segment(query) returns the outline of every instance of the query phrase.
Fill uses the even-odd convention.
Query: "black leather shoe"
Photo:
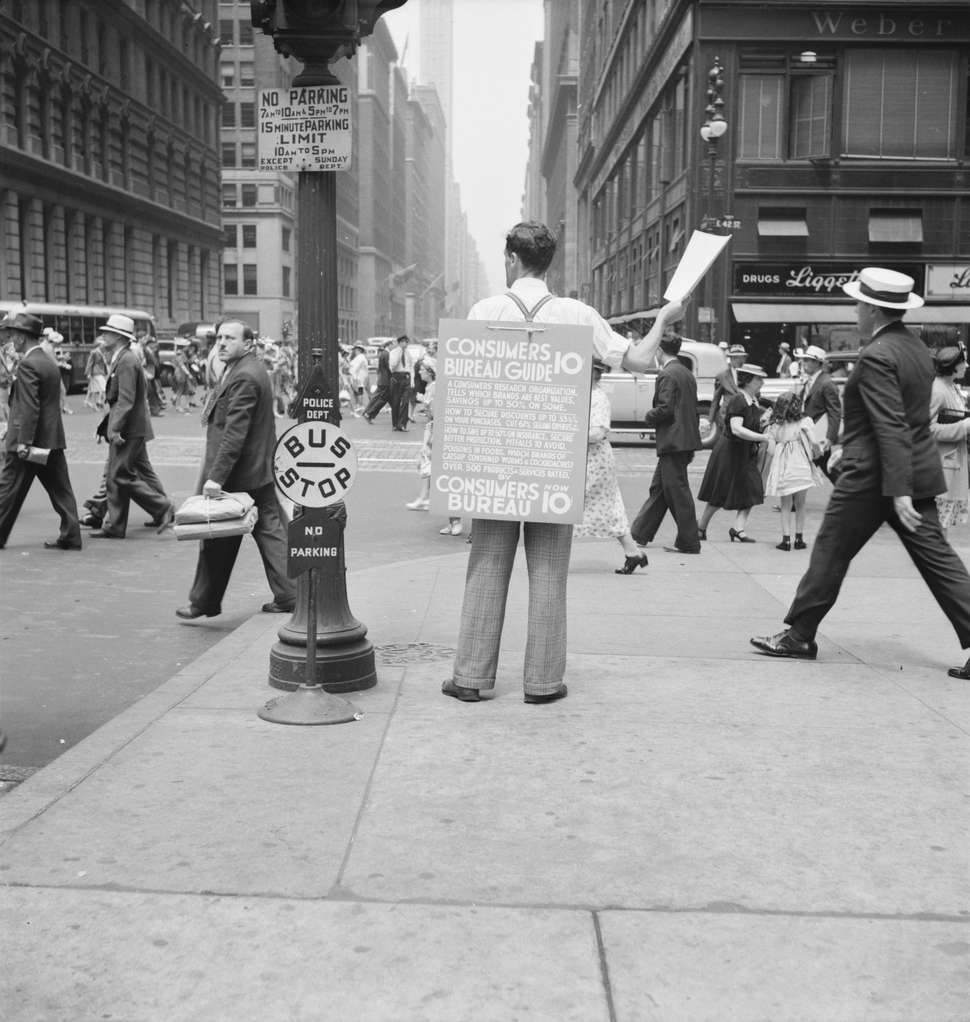
[[[45,541],[43,545],[45,549],[78,550],[82,549],[81,543],[70,543],[60,539],[53,541]]]
[[[96,529],[100,529],[104,519],[89,513],[79,518],[79,524],[84,527]]]
[[[279,604],[274,601],[262,604],[261,611],[265,613],[292,613],[295,608],[295,603],[287,604]]]
[[[749,642],[763,653],[770,656],[810,660],[816,659],[818,651],[817,645],[813,640],[805,641],[794,638],[789,631],[785,630],[772,636],[762,637],[752,637]]]
[[[686,549],[675,546],[663,546],[664,551],[672,553],[689,555],[700,554],[702,550],[698,547],[697,549]]]
[[[191,604],[184,607],[177,608],[175,612],[176,617],[183,620],[193,620],[202,617],[212,617],[220,615],[221,611],[211,612],[206,611]]]
[[[94,530],[88,535],[92,538],[124,539],[124,536],[104,529],[103,528]]]
[[[969,659],[962,668],[950,668],[948,671],[948,676],[962,680],[970,680],[970,659]]]
[[[540,704],[554,702],[567,696],[568,690],[566,684],[561,684],[555,691],[545,694],[540,694],[524,693],[524,702],[528,704]]]
[[[444,681],[441,689],[442,693],[463,702],[476,702],[481,701],[479,690],[468,687],[459,686],[451,679]]]

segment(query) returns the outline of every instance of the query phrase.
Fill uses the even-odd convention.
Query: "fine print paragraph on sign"
[[[574,524],[582,521],[591,387],[592,328],[574,325],[444,320],[440,321],[432,448],[431,512],[442,515]]]
[[[259,170],[302,171],[306,170],[327,171],[345,170],[350,166],[352,147],[352,130],[350,90],[344,85],[329,85],[260,90],[258,129]]]

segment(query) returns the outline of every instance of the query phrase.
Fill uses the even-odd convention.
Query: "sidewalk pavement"
[[[547,706],[524,706],[520,687],[527,585],[517,564],[495,699],[464,705],[439,694],[453,654],[467,551],[349,574],[350,605],[378,649],[378,686],[349,696],[364,716],[356,722],[322,727],[281,726],[261,721],[255,711],[279,693],[267,686],[268,655],[281,620],[258,614],[182,672],[1,799],[2,1015],[6,1022],[61,1020],[444,1022],[710,1020],[933,1022],[970,1019],[970,845],[968,837],[970,686],[945,675],[962,657],[949,627],[893,535],[884,529],[860,556],[823,631],[815,664],[759,657],[747,638],[777,630],[808,554],[729,544],[719,518],[700,558],[651,550],[651,567],[626,578],[612,573],[622,556],[615,543],[576,541],[570,579],[569,698]]]

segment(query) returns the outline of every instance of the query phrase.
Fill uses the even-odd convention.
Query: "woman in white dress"
[[[648,566],[647,554],[637,545],[632,536],[616,474],[614,455],[608,439],[611,421],[611,409],[609,399],[599,382],[603,371],[609,371],[609,365],[594,358],[587,454],[587,466],[583,522],[573,530],[576,537],[615,538],[620,543],[625,555],[624,565],[614,571],[618,574],[631,574],[639,567]]]
[[[930,403],[930,430],[937,443],[942,462],[947,490],[936,498],[940,522],[944,532],[952,525],[967,523],[968,517],[968,439],[970,425],[965,400],[956,380],[963,380],[967,367],[966,354],[961,347],[949,346],[937,351],[933,357],[937,375],[933,382]]]

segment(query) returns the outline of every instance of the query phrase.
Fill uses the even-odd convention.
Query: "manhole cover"
[[[428,643],[417,642],[406,644],[390,644],[376,647],[375,651],[382,661],[394,665],[404,665],[411,662],[422,661],[447,660],[455,656],[455,648]]]

